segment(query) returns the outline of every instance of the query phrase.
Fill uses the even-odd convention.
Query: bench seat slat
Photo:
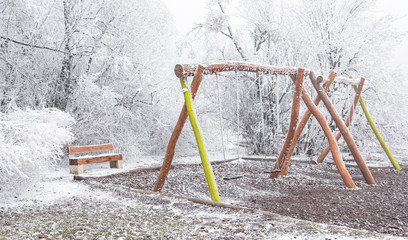
[[[103,157],[117,155],[121,155],[121,153],[103,153],[105,154],[89,155],[76,156],[74,155],[69,155],[69,159],[83,159],[90,158]]]
[[[69,154],[82,153],[91,152],[104,151],[109,150],[113,150],[114,148],[112,143],[108,143],[108,144],[97,145],[79,146],[70,146],[69,149]]]
[[[102,162],[113,161],[122,160],[122,155],[120,154],[104,154],[106,155],[91,156],[87,156],[70,158],[69,160],[69,164],[72,165],[78,165],[96,163]]]

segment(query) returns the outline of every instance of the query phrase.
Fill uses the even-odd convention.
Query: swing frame
[[[291,117],[288,131],[284,145],[277,161],[270,176],[272,178],[282,175],[286,175],[291,155],[300,136],[303,129],[312,114],[317,120],[329,141],[329,149],[332,153],[335,164],[345,184],[349,188],[356,188],[352,179],[343,162],[335,136],[331,131],[325,118],[317,107],[321,99],[338,127],[355,159],[365,179],[368,184],[376,184],[370,172],[361,156],[347,127],[336,112],[326,93],[336,76],[335,72],[330,72],[327,83],[320,87],[323,79],[320,75],[317,79],[312,71],[306,69],[294,67],[280,67],[243,62],[228,62],[206,65],[185,65],[177,64],[174,70],[176,75],[180,80],[185,98],[185,102],[181,111],[178,121],[170,138],[161,169],[153,190],[159,192],[162,190],[173,160],[177,142],[188,116],[193,127],[197,142],[212,200],[215,201],[220,201],[211,166],[206,155],[206,149],[201,137],[202,133],[195,115],[194,109],[192,104],[202,80],[202,75],[207,75],[222,72],[232,71],[257,72],[274,75],[286,75],[290,77],[295,85],[295,90],[292,103]],[[303,87],[303,82],[305,75],[309,77],[318,95],[313,102]],[[298,126],[300,100],[302,98],[308,108]],[[185,82],[187,77],[194,77],[189,90]],[[357,82],[353,79],[348,79],[338,78],[339,81],[355,84]],[[361,78],[359,88],[356,94],[359,96],[365,79]],[[281,166],[280,172],[276,172],[277,166]],[[353,104],[353,108],[357,104]]]

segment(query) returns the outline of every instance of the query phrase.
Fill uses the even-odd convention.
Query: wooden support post
[[[71,174],[83,174],[84,172],[84,170],[83,165],[70,165],[69,168]]]
[[[212,200],[215,201],[220,202],[220,200],[212,168],[209,160],[207,156],[207,153],[203,138],[202,133],[193,105],[193,100],[190,92],[184,81],[185,78],[180,78],[180,82],[184,93],[185,101],[190,122],[196,139],[197,145],[202,163],[203,168],[211,197]]]
[[[361,78],[358,88],[355,94],[354,100],[352,105],[350,108],[349,116],[347,118],[345,123],[346,127],[348,127],[352,120],[353,114],[358,102],[360,95],[362,91],[365,79],[363,78]],[[318,163],[322,163],[324,159],[327,155],[330,150],[329,146],[327,146],[320,155],[317,160]],[[341,132],[338,132],[336,136],[336,141],[340,139],[342,135],[341,136]]]
[[[292,107],[290,125],[289,123],[289,128],[285,142],[278,159],[273,168],[275,170],[285,162],[285,157],[293,140],[298,120],[300,103],[300,97],[301,97],[304,75],[304,69],[300,68],[298,68],[296,79],[295,88],[295,94],[294,92]],[[279,174],[280,173],[271,173],[270,178],[276,178]]]
[[[122,169],[123,167],[123,160],[119,160],[115,161],[111,161],[110,164],[110,168],[115,168]]]
[[[186,104],[184,104],[180,114],[179,118],[171,136],[168,144],[166,152],[160,172],[155,184],[154,191],[161,191],[163,187],[169,171],[173,160],[176,145],[179,137],[186,121],[188,115],[187,111]],[[203,66],[199,65],[196,69],[195,75],[191,85],[191,93],[193,100],[195,97],[199,87],[202,80],[202,75],[204,68]],[[175,72],[176,76],[180,76],[180,65],[176,65]]]
[[[335,109],[331,103],[323,88],[318,84],[319,80],[315,78],[315,77],[312,71],[309,76],[312,83],[316,91],[322,100],[330,114],[332,118],[335,122],[346,142],[348,147],[350,150],[365,179],[367,183],[371,185],[375,185],[376,183],[357,148],[357,147],[352,137],[344,123],[338,115]]]
[[[383,149],[386,153],[389,159],[393,165],[395,169],[399,170],[400,172],[401,168],[397,162],[396,161],[391,152],[384,141],[381,137],[373,121],[370,116],[366,107],[363,100],[362,96],[360,94],[359,98],[359,102],[368,121],[376,137]],[[355,91],[358,91],[358,89],[355,89]]]
[[[289,163],[297,142],[298,141],[303,130],[312,114],[311,110],[307,108],[301,120],[296,129],[293,141],[286,156],[285,155],[286,160],[280,170],[282,171],[278,174],[281,175],[287,175]],[[325,92],[327,92],[330,86],[335,78],[336,74],[334,71],[331,71],[328,76],[328,80],[324,85],[323,87]],[[316,97],[313,102],[316,106],[319,104],[320,100],[321,100],[319,96],[316,96]],[[304,95],[307,95],[306,91],[302,88],[302,98],[305,99]],[[294,76],[290,75],[291,79],[295,84],[296,80]]]
[[[310,111],[316,119],[320,125],[323,131],[328,139],[329,144],[335,164],[342,179],[345,184],[348,188],[356,188],[356,187],[349,173],[346,168],[342,159],[340,151],[337,143],[332,132],[331,131],[327,122],[325,118],[315,104],[310,98],[306,91],[307,90],[302,89],[302,96],[303,100]]]

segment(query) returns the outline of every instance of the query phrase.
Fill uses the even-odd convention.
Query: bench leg
[[[122,169],[123,167],[123,160],[119,160],[115,161],[111,161],[110,164],[110,168],[115,168]]]
[[[70,165],[69,167],[71,175],[72,174],[82,174],[84,172],[83,167],[83,165]]]

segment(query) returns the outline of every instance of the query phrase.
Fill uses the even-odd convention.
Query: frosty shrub
[[[73,98],[68,109],[71,113],[77,122],[73,131],[77,140],[76,144],[80,145],[95,144],[111,142],[115,144],[119,151],[124,151],[131,154],[139,152],[137,141],[142,137],[144,130],[140,123],[141,116],[138,116],[120,104],[122,96],[114,91],[109,87],[105,86],[101,87],[94,83],[97,76],[92,75],[83,77],[78,80],[78,85],[73,95]]]
[[[27,178],[39,172],[40,170],[57,163],[63,154],[63,147],[73,140],[73,135],[70,131],[70,127],[74,122],[73,118],[68,114],[56,109],[45,109],[41,110],[17,110],[6,114],[0,112],[0,182],[6,181],[12,177],[20,177]]]

